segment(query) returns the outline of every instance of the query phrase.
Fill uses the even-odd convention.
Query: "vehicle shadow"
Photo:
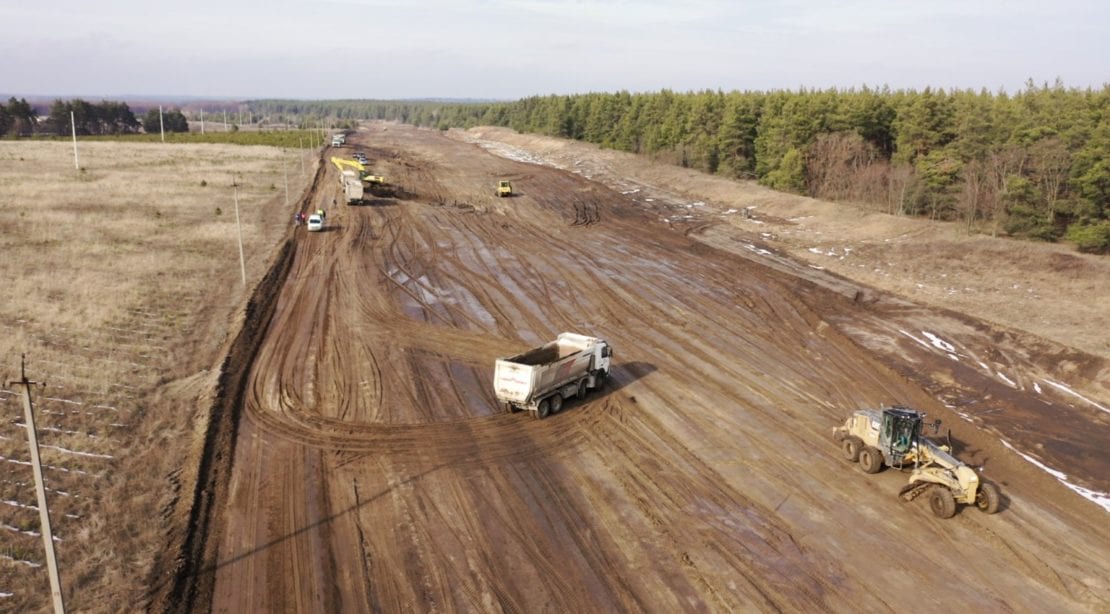
[[[382,198],[373,198],[369,199],[365,199],[361,202],[356,204],[349,204],[349,206],[356,207],[379,207],[396,206],[396,201],[392,199]]]
[[[657,368],[654,364],[640,361],[633,361],[612,365],[610,377],[603,386],[588,393],[584,399],[568,399],[561,410],[556,414],[547,418],[548,420],[575,410],[581,406],[603,399],[625,388],[631,384],[655,372]]]

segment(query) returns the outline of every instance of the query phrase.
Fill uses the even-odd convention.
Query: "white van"
[[[317,232],[322,231],[324,224],[324,218],[317,214],[313,214],[308,217],[307,224],[307,230],[311,232]]]

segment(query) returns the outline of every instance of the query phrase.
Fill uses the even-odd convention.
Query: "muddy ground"
[[[639,199],[580,174],[493,155],[480,145],[433,131],[378,123],[353,139],[397,190],[361,206],[331,206],[338,191],[332,169],[325,172],[309,206],[328,209],[327,232],[295,234],[284,282],[258,294],[273,299],[272,318],[259,309],[262,342],[229,369],[248,369],[232,437],[213,452],[228,471],[203,491],[213,516],[191,539],[206,544],[178,575],[174,606],[223,612],[300,611],[896,610],[1050,611],[1103,610],[1110,604],[1110,536],[1106,511],[1017,453],[1068,473],[1069,482],[1101,493],[1110,489],[1104,359],[946,311],[927,308],[761,249],[748,238],[693,218],[674,220],[657,210],[683,203]],[[895,495],[907,477],[892,469],[870,476],[842,458],[829,433],[853,408],[910,403],[945,422],[959,455],[1003,488],[1003,507],[996,516],[965,508],[949,521],[933,518],[922,499],[903,504]],[[500,411],[491,388],[494,359],[551,339],[562,330],[601,336],[617,349],[611,385],[545,420]],[[492,193],[498,178],[512,178],[518,194],[501,200]],[[1032,390],[1006,386],[997,373]]]

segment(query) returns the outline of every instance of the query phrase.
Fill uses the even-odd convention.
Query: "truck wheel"
[[[537,409],[537,418],[542,419],[548,417],[550,414],[550,404],[548,400],[544,399],[538,404]]]
[[[930,507],[935,516],[944,519],[948,519],[955,515],[956,505],[955,501],[951,492],[948,488],[940,485],[932,486],[929,501]]]
[[[989,514],[993,514],[998,511],[1000,504],[1000,493],[996,485],[988,482],[984,482],[980,484],[976,497],[976,505],[980,511]]]
[[[563,403],[563,398],[560,394],[556,393],[550,399],[550,407],[551,413],[557,413],[561,410]]]
[[[883,463],[883,459],[880,451],[870,446],[864,446],[859,453],[859,463],[864,472],[870,474],[878,473],[882,469]]]
[[[583,380],[579,382],[578,386],[577,397],[579,399],[583,399],[586,395],[588,391],[587,382],[584,378]]]
[[[858,460],[862,443],[858,437],[852,436],[847,436],[841,442],[841,447],[844,458],[852,462],[856,462]]]

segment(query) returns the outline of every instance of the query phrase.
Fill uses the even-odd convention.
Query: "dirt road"
[[[298,235],[291,268],[246,385],[227,493],[208,539],[219,553],[199,569],[214,588],[191,605],[221,612],[286,611],[483,611],[892,610],[1049,611],[1105,609],[1110,603],[1110,535],[1106,513],[1000,443],[1002,432],[1016,448],[1035,445],[1040,431],[1052,431],[1078,447],[1057,449],[1057,459],[1087,458],[1087,484],[1106,480],[1106,422],[1096,407],[998,393],[995,413],[961,420],[935,390],[982,385],[962,363],[913,340],[921,330],[949,330],[959,318],[872,296],[867,300],[694,239],[698,225],[667,222],[620,192],[571,173],[493,156],[472,144],[404,126],[377,126],[355,138],[400,196],[329,210],[327,232]],[[932,518],[923,502],[902,503],[894,496],[906,477],[890,470],[871,477],[841,459],[829,432],[851,409],[908,403],[946,420],[961,453],[1004,489],[1004,510],[991,517],[967,508],[948,521]],[[493,359],[550,339],[563,330],[602,336],[615,346],[614,378],[609,387],[545,420],[499,412],[491,389]],[[519,195],[498,200],[493,193],[497,178],[512,178]],[[330,204],[336,181],[328,174],[313,201]],[[965,344],[954,355],[983,351]]]

